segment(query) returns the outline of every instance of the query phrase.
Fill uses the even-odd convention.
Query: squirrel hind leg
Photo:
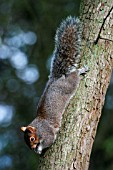
[[[69,73],[77,72],[79,75],[84,74],[89,70],[89,69],[87,65],[84,65],[84,67],[77,69],[77,64],[75,64],[69,68],[68,67],[68,71],[66,75],[71,74]]]

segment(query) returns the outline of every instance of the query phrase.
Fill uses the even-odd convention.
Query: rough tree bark
[[[104,103],[106,91],[110,81],[111,74],[113,62],[113,0],[82,0],[81,5],[80,11],[81,17],[80,17],[83,23],[83,39],[82,60],[81,65],[88,65],[89,71],[82,79],[79,87],[75,96],[71,101],[63,116],[62,126],[58,135],[56,142],[52,146],[45,154],[44,156],[38,158],[39,161],[38,170],[74,170],[72,169],[81,170],[88,170],[90,155],[96,132],[98,123],[101,115],[101,111]]]

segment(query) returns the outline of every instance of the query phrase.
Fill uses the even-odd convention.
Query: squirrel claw
[[[80,75],[83,74],[85,74],[89,69],[87,65],[84,65],[84,67],[78,69]]]

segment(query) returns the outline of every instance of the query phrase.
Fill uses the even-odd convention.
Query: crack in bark
[[[105,18],[104,17],[103,22],[100,28],[97,38],[94,42],[95,46],[97,44],[99,39],[100,39],[100,35],[105,23],[107,18],[108,18],[110,14],[113,9],[113,6],[112,6]]]
[[[101,37],[99,38],[106,41],[110,41],[113,42],[113,40]]]

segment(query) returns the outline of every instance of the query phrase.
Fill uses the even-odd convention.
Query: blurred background
[[[69,15],[75,16],[73,15],[79,16],[79,9],[80,1],[74,0],[33,0],[35,1],[29,0],[0,0],[0,170],[19,170],[24,168],[24,170],[36,170],[38,162],[38,156],[33,152],[29,150],[24,142],[23,135],[20,129],[21,126],[26,125],[32,121],[36,114],[36,110],[37,104],[43,90],[48,77],[50,65],[51,55],[54,48],[54,37],[56,29],[62,20]],[[113,170],[113,101],[113,75],[111,81],[106,97],[106,101],[103,109],[103,113],[100,121],[96,138],[91,156],[90,170]]]

